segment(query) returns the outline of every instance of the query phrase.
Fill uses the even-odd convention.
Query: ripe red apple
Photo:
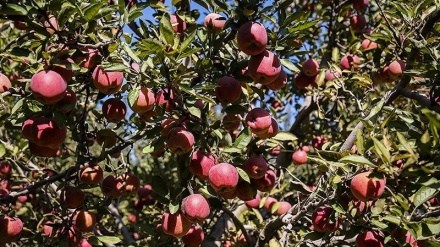
[[[187,29],[187,25],[185,21],[180,18],[181,17],[176,14],[171,14],[170,17],[170,21],[173,26],[173,30],[181,36],[183,36],[186,29]]]
[[[192,148],[194,144],[195,140],[193,134],[185,128],[181,127],[176,127],[172,129],[171,130],[167,137],[167,144],[170,151],[178,155],[181,155],[186,153],[190,151]]]
[[[278,77],[282,70],[280,61],[277,55],[269,51],[265,50],[261,54],[253,56],[249,59],[248,64],[248,71],[251,78],[256,82],[265,85],[272,83]]]
[[[60,151],[59,148],[51,149],[53,148],[39,146],[36,144],[32,142],[29,142],[28,147],[31,154],[35,156],[44,157],[55,157],[60,155]]]
[[[107,95],[116,93],[117,92],[121,89],[123,80],[124,80],[124,76],[122,72],[104,71],[103,67],[99,66],[98,66],[94,69],[92,77],[95,87],[101,92]]]
[[[89,243],[87,239],[83,238],[84,239],[81,239],[80,243],[80,247],[93,247],[93,245]]]
[[[102,56],[98,49],[90,48],[85,49],[81,50],[86,53],[86,56],[84,57],[79,57],[78,62],[83,67],[89,69],[96,67],[96,65],[101,63],[101,60]]]
[[[299,88],[303,89],[307,87],[311,84],[311,79],[304,74],[302,73],[298,74],[297,74],[294,79],[295,79],[295,82],[298,87]]]
[[[260,54],[265,51],[267,45],[268,39],[267,32],[265,28],[262,24],[255,22],[247,22],[241,26],[237,34],[237,41],[239,49],[243,52],[249,55],[253,55],[254,56]]]
[[[247,115],[245,119],[246,125],[250,127],[252,132],[255,134],[258,134],[266,132],[268,130],[272,123],[272,119],[268,111],[267,111],[262,108],[253,108]]]
[[[365,27],[367,23],[365,16],[361,14],[359,14],[351,17],[350,22],[351,27],[356,31],[360,31],[365,28]]]
[[[390,75],[389,72],[389,68],[390,67],[386,66],[380,69],[375,73],[373,75],[371,78],[372,80],[374,85],[383,84],[393,82],[393,80]]]
[[[369,1],[370,0],[352,0],[353,8],[357,11],[362,13],[365,12],[366,8],[368,7]]]
[[[277,121],[273,118],[271,118],[271,124],[267,130],[264,132],[255,134],[261,139],[266,139],[274,137],[278,134],[279,129]]]
[[[44,104],[53,104],[61,100],[65,96],[67,87],[67,83],[60,74],[52,70],[43,70],[33,75],[31,79],[30,86],[31,90],[33,94],[36,99]]]
[[[49,15],[48,18],[48,20],[44,17],[41,18],[41,21],[46,29],[47,32],[51,35],[53,35],[57,30],[58,32],[59,28],[56,17],[53,15]]]
[[[4,74],[0,73],[0,93],[2,93],[10,89],[12,86],[11,82],[8,77],[7,78]]]
[[[243,170],[248,174],[250,178],[257,179],[261,178],[265,175],[268,168],[268,167],[267,163],[263,156],[253,155],[251,157],[247,159],[242,167]]]
[[[66,208],[71,209],[75,209],[82,205],[84,203],[85,199],[85,194],[80,188],[69,186],[62,191],[61,192],[60,197],[60,201],[62,205],[66,206]]]
[[[313,59],[307,59],[302,65],[302,70],[305,75],[311,77],[317,75],[319,72],[319,65],[317,61]]]
[[[324,206],[322,206],[316,209],[315,209],[312,215],[312,219],[313,229],[318,232],[333,232],[337,230],[339,226],[339,221],[337,218],[334,222],[330,222],[331,216],[333,213],[333,208]]]
[[[235,196],[237,197],[241,200],[246,201],[251,200],[256,197],[254,196],[257,194],[257,190],[251,184],[246,181],[243,180],[243,181],[238,182],[237,187],[236,185]]]
[[[67,58],[67,59],[59,61],[59,64],[53,65],[50,66],[50,69],[60,74],[66,82],[69,82],[73,77],[75,73],[75,71],[71,69],[72,64],[76,63],[70,58]]]
[[[384,247],[383,240],[383,239],[378,232],[374,231],[368,231],[361,233],[356,237],[356,242],[355,240],[356,246],[357,247]]]
[[[221,163],[214,166],[209,170],[209,174],[208,174],[210,184],[213,189],[218,192],[228,192],[233,191],[236,187],[238,183],[239,177],[239,175],[236,169],[233,165],[226,163]]]
[[[146,122],[150,122],[152,117],[155,117],[157,115],[155,111],[153,110],[152,110],[142,113],[139,114],[139,117]]]
[[[364,39],[362,42],[361,47],[362,51],[365,51],[374,49],[378,48],[378,44],[377,43],[372,41],[368,39]]]
[[[222,198],[227,199],[235,199],[237,195],[236,194],[236,186],[233,190],[229,191],[219,191],[218,193]]]
[[[392,80],[396,80],[400,78],[402,75],[404,71],[406,66],[406,62],[401,60],[395,60],[397,61],[393,61],[389,66],[388,74]]]
[[[172,214],[168,211],[163,214],[162,219],[162,229],[166,234],[179,238],[183,237],[189,230],[191,226],[191,222],[186,218],[180,210],[173,214]]]
[[[23,225],[22,221],[18,218],[14,217],[10,217],[7,215],[3,215],[1,216],[0,217],[0,245],[4,245],[8,243],[10,243],[16,240],[20,235],[23,229]]]
[[[0,162],[0,179],[9,179],[11,177],[12,173],[12,165],[8,162]]]
[[[48,147],[52,149],[56,149],[61,146],[65,139],[67,134],[67,130],[65,126],[59,128],[54,120],[44,117],[33,117],[23,122],[22,127],[22,132],[25,138],[39,146],[44,147]]]
[[[91,185],[95,185],[99,184],[102,181],[103,177],[103,173],[104,175],[102,168],[98,165],[92,165],[82,169],[80,173],[80,179],[82,183]]]
[[[326,70],[325,75],[325,81],[329,81],[334,79],[337,78],[341,77],[340,73],[336,71],[337,72],[333,72],[329,70]]]
[[[201,150],[196,150],[198,151],[193,152],[188,168],[191,173],[192,174],[198,177],[199,179],[204,180],[208,180],[209,176],[209,171],[216,163],[216,159],[213,155],[208,153]]]
[[[58,234],[54,231],[53,230],[54,223],[51,221],[43,221],[41,225],[41,231],[43,236],[49,237],[53,237]]]
[[[138,1],[136,0],[124,0],[125,4],[128,9],[130,9],[136,4],[137,4]]]
[[[221,78],[217,81],[218,88],[217,86],[216,91],[216,95],[218,100],[223,104],[233,103],[237,101],[240,97],[242,93],[242,90],[240,82],[234,78],[229,76],[225,76]]]
[[[288,202],[284,201],[280,201],[282,202],[279,202],[278,208],[276,212],[276,214],[280,216],[288,212],[292,207],[292,205]]]
[[[204,233],[201,227],[197,226],[192,226],[189,230],[182,238],[182,242],[188,247],[197,247],[202,245],[204,238]]]
[[[97,143],[105,148],[110,148],[116,145],[117,141],[117,136],[115,132],[113,130],[109,129],[103,129],[98,131],[96,137],[96,141]]]
[[[359,65],[360,61],[360,60],[358,56],[356,55],[347,55],[343,57],[342,58],[340,64],[341,68],[344,70],[350,70],[353,68],[355,71],[359,69],[358,63]]]
[[[65,93],[65,95],[60,101],[56,102],[56,109],[64,113],[67,113],[74,109],[77,102],[77,98],[76,93],[72,90],[68,88]]]
[[[204,25],[208,32],[216,33],[216,34],[220,33],[223,29],[226,22],[226,18],[225,18],[220,15],[216,13],[211,13],[207,15],[204,20]]]
[[[275,198],[268,196],[270,197],[267,197],[263,207],[268,211],[271,212],[272,206],[279,201]]]
[[[124,173],[116,178],[116,180],[124,181],[123,182],[122,191],[128,195],[135,194],[137,193],[140,187],[140,181],[138,176],[131,173]]]
[[[101,187],[102,193],[107,196],[111,197],[116,198],[120,197],[124,192],[124,188],[123,184],[124,182],[120,177],[116,178],[116,177],[112,175],[108,175],[103,181],[102,179]]]
[[[354,176],[351,182],[350,187],[352,193],[354,197],[361,201],[376,200],[383,194],[385,187],[386,181],[385,176],[383,179],[369,178],[371,172],[364,172]]]
[[[80,210],[75,213],[73,220],[73,225],[75,229],[81,232],[91,232],[93,229],[97,221],[94,213],[84,210]]]
[[[104,116],[108,122],[118,123],[119,122],[125,117],[127,111],[126,106],[124,102],[117,98],[110,98],[103,103],[102,107],[102,111]]]
[[[292,156],[292,159],[295,165],[299,165],[306,164],[307,162],[307,152],[306,152],[303,150],[299,149],[295,151]]]
[[[225,115],[222,120],[222,123],[226,131],[231,131],[231,132],[238,129],[241,123],[241,118],[239,115],[231,114],[229,114],[229,113]]]
[[[194,106],[202,111],[204,107],[204,105],[205,105],[203,101],[199,99],[197,99],[194,104]]]
[[[245,201],[245,205],[249,208],[259,208],[260,203],[261,199],[260,195],[258,194],[256,194],[255,198],[251,200]]]
[[[194,223],[202,223],[210,214],[210,207],[208,202],[206,198],[200,194],[192,194],[182,200],[181,206],[181,210],[185,217],[189,220]]]
[[[178,119],[168,118],[170,119],[165,119],[161,124],[162,129],[161,132],[161,136],[168,136],[168,135],[171,130],[172,129],[179,126],[180,121]]]
[[[274,91],[280,90],[280,89],[284,88],[287,84],[287,75],[285,71],[283,70],[282,69],[279,75],[274,81],[269,84],[266,85],[266,87]]]
[[[155,96],[152,90],[146,87],[144,87],[139,90],[139,94],[137,100],[130,106],[132,110],[136,113],[143,113],[149,111],[153,109],[155,104]]]
[[[270,192],[275,185],[276,181],[276,176],[275,172],[271,169],[268,169],[263,177],[259,179],[251,179],[251,182],[259,191],[264,192]]]
[[[165,108],[166,112],[172,112],[174,108],[174,107],[171,101],[169,100],[174,100],[175,96],[174,95],[174,90],[172,89],[162,89],[162,90],[158,92],[155,96],[155,101],[156,105],[161,105],[165,104],[166,106]],[[167,94],[167,98],[166,96]]]

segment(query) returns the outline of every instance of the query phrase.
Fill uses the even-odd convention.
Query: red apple
[[[14,217],[10,217],[7,215],[3,215],[1,216],[0,217],[0,245],[5,245],[14,241],[19,237],[23,229],[23,225],[22,221],[18,218]]]
[[[75,229],[81,232],[91,232],[93,229],[97,221],[94,213],[84,210],[78,210],[80,211],[76,211],[76,212],[73,219],[73,225]]]
[[[302,65],[302,70],[305,75],[311,77],[317,75],[319,72],[319,65],[317,61],[313,59],[307,59]]]
[[[238,129],[241,123],[241,118],[239,115],[231,114],[229,114],[229,113],[225,115],[222,120],[222,123],[226,131],[231,131],[231,132]]]
[[[365,16],[361,14],[353,16],[352,16],[350,20],[350,24],[354,31],[360,31],[365,28],[365,27],[367,23]]]
[[[229,76],[225,76],[221,78],[217,81],[218,88],[217,86],[216,91],[216,95],[218,100],[223,104],[233,103],[237,101],[240,97],[242,93],[242,90],[240,82],[234,78]]]
[[[359,69],[358,63],[359,65],[360,61],[360,60],[358,56],[356,55],[345,55],[341,60],[340,65],[342,69],[346,70],[350,70],[353,68],[355,71]]]
[[[22,126],[22,132],[25,138],[39,146],[43,147],[47,147],[52,149],[56,149],[61,146],[65,139],[67,135],[67,130],[65,126],[60,128],[54,120],[44,117],[34,117],[25,121]]]
[[[278,202],[278,200],[274,198],[269,196],[268,198],[267,196],[265,203],[263,207],[268,211],[271,212],[273,205]]]
[[[80,243],[80,247],[93,247],[93,245],[89,243],[87,239],[83,238],[84,239],[81,239]]]
[[[209,171],[216,163],[216,159],[213,155],[208,153],[201,150],[196,150],[198,151],[193,152],[188,168],[191,173],[192,174],[198,177],[199,179],[204,180],[208,180],[209,176]]]
[[[239,178],[239,175],[236,169],[233,165],[226,163],[221,163],[212,167],[209,171],[209,181],[211,186],[215,191],[220,192],[229,192],[235,190],[236,186],[237,186]]]
[[[243,180],[243,181],[238,182],[237,187],[236,185],[235,196],[237,197],[241,200],[246,201],[251,200],[256,197],[254,196],[257,194],[257,190],[249,183]]]
[[[255,134],[258,134],[266,132],[268,130],[272,123],[272,119],[270,115],[267,111],[262,108],[253,108],[247,115],[245,119],[246,125],[250,127],[252,132]]]
[[[174,95],[174,90],[172,89],[163,89],[157,93],[155,97],[155,101],[156,105],[161,105],[165,104],[166,106],[165,108],[166,112],[172,112],[173,108],[174,110],[173,104],[170,100],[174,100],[175,96]]]
[[[334,79],[337,78],[341,77],[340,73],[336,71],[337,72],[333,72],[330,70],[326,70],[325,75],[325,81],[329,81]]]
[[[261,198],[259,194],[256,194],[255,198],[251,200],[245,201],[245,205],[249,208],[259,208]]]
[[[173,30],[181,36],[183,36],[184,33],[187,28],[187,25],[185,21],[180,18],[181,17],[176,14],[171,14],[170,17],[170,21],[173,26]]]
[[[97,66],[94,71],[92,76],[95,87],[101,92],[107,95],[116,93],[117,92],[121,89],[123,80],[124,80],[124,76],[122,72],[104,71],[103,67],[99,66]]]
[[[173,214],[172,214],[168,211],[163,214],[162,219],[162,229],[166,234],[179,238],[183,237],[189,230],[191,226],[191,222],[186,218],[180,210]]]
[[[59,28],[56,17],[53,15],[49,15],[48,18],[48,20],[44,17],[41,18],[41,21],[46,29],[47,32],[51,35],[53,35],[57,30],[58,32]]]
[[[205,105],[203,101],[199,99],[197,99],[194,104],[194,106],[202,111],[204,107],[204,105]]]
[[[204,238],[204,233],[202,229],[198,226],[192,226],[189,230],[182,238],[182,242],[188,247],[196,247],[200,246],[203,242]]]
[[[366,51],[378,48],[378,44],[377,43],[372,41],[368,39],[364,39],[362,42],[361,47],[362,51]]]
[[[72,64],[76,63],[70,58],[66,58],[68,59],[62,60],[58,63],[60,64],[50,66],[51,70],[52,70],[60,74],[66,82],[69,82],[73,77],[75,73],[75,71],[71,69]]]
[[[60,151],[59,148],[51,149],[53,148],[39,146],[36,144],[32,142],[29,142],[28,147],[31,154],[35,156],[44,157],[55,157],[60,155]]]
[[[65,96],[67,87],[67,83],[60,74],[52,70],[43,70],[33,75],[31,79],[30,86],[31,90],[33,94],[36,99],[44,104],[53,104],[61,100]]]
[[[378,232],[374,231],[368,231],[361,233],[356,237],[356,242],[355,240],[356,247],[384,247],[383,240],[383,239],[379,234]]]
[[[267,31],[263,25],[259,23],[255,22],[247,22],[241,26],[237,34],[237,41],[239,49],[243,52],[249,55],[256,55],[260,54],[265,51],[268,41]]]
[[[116,178],[116,180],[118,180],[123,181],[123,185],[124,184],[121,189],[123,190],[123,192],[129,195],[137,193],[140,187],[140,181],[138,176],[131,173],[124,173]]]
[[[155,96],[152,90],[146,87],[142,87],[144,88],[139,89],[139,92],[137,100],[132,103],[134,104],[130,106],[132,110],[136,113],[143,113],[149,111],[153,109],[155,104]]]
[[[8,162],[0,162],[0,179],[9,179],[11,177],[12,173],[12,165]]]
[[[277,145],[276,147],[272,148],[269,152],[270,155],[275,156],[279,155],[281,151],[281,146]]]
[[[369,1],[370,0],[352,0],[353,8],[357,11],[362,13],[365,12],[366,8],[368,7]]]
[[[0,93],[2,93],[10,89],[12,86],[11,82],[8,77],[7,78],[4,74],[0,73]]]
[[[119,122],[125,117],[127,111],[126,106],[124,102],[117,98],[110,98],[103,103],[102,107],[102,111],[104,116],[108,122],[118,123]]]
[[[312,219],[313,229],[318,232],[333,232],[337,230],[339,226],[339,220],[337,219],[333,222],[330,221],[331,217],[333,213],[333,208],[324,206],[322,206],[316,209],[315,209],[312,215]]]
[[[208,32],[216,33],[216,34],[220,33],[223,29],[226,22],[226,18],[225,18],[220,15],[216,13],[211,13],[207,15],[204,20],[204,25]]]
[[[269,84],[275,81],[281,72],[282,69],[280,61],[277,55],[269,51],[265,50],[261,54],[251,57],[248,62],[248,71],[251,78],[256,82],[265,85]]]
[[[350,188],[352,193],[354,197],[361,201],[376,200],[382,195],[385,189],[386,180],[385,177],[383,179],[369,178],[371,172],[364,172],[359,174],[355,175],[351,181]]]
[[[388,74],[392,80],[396,80],[400,78],[402,75],[404,71],[406,66],[406,62],[401,60],[395,60],[397,61],[393,61],[389,66]]]
[[[60,197],[60,201],[62,205],[66,206],[66,208],[71,209],[75,209],[82,205],[84,203],[85,199],[85,195],[83,191],[79,188],[68,186],[62,191],[61,192]]]
[[[80,179],[82,183],[91,185],[95,185],[99,184],[102,181],[103,177],[103,173],[104,175],[102,168],[98,165],[92,165],[82,169],[80,173]]]
[[[63,113],[67,113],[74,109],[77,102],[77,97],[75,92],[68,88],[66,91],[65,95],[60,101],[56,102],[56,106],[57,110],[63,112]]]
[[[295,82],[298,87],[299,88],[303,89],[311,85],[311,79],[304,74],[302,73],[295,75]]]
[[[277,121],[273,118],[271,118],[271,124],[268,129],[264,132],[260,133],[256,133],[257,136],[261,139],[266,139],[274,137],[278,134],[279,129]]]
[[[275,172],[271,169],[268,169],[263,177],[259,179],[251,179],[251,182],[259,191],[264,192],[270,192],[275,185],[276,181],[276,176]]]
[[[195,140],[193,134],[185,128],[181,127],[176,127],[172,129],[171,130],[167,137],[167,144],[170,151],[178,155],[181,155],[186,153],[190,151],[192,148],[194,144]]]
[[[261,178],[265,175],[268,168],[268,166],[266,161],[263,156],[252,155],[251,157],[247,159],[242,167],[243,170],[248,174],[250,178],[257,179]]]
[[[280,201],[282,202],[279,202],[278,208],[276,212],[276,214],[280,216],[288,212],[292,207],[292,205],[288,202],[284,201]]]
[[[299,149],[295,151],[292,156],[292,159],[295,165],[299,165],[306,164],[307,162],[307,153],[304,151],[300,149]]]
[[[101,187],[102,193],[110,197],[117,198],[121,196],[124,192],[124,185],[123,187],[124,182],[121,178],[117,178],[112,175],[108,175],[103,181],[102,179]]]
[[[282,69],[279,75],[274,81],[269,84],[266,85],[266,87],[274,91],[280,90],[280,89],[284,88],[287,84],[287,75],[285,71],[283,70]]]
[[[181,210],[185,217],[189,220],[194,223],[202,223],[210,214],[210,207],[208,202],[207,199],[200,194],[192,194],[182,200],[181,206]]]
[[[96,67],[96,65],[101,63],[101,55],[98,49],[90,48],[85,49],[81,50],[86,53],[86,58],[80,57],[81,61],[80,62],[82,67],[89,69]]]

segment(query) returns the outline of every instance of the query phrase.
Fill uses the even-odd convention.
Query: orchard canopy
[[[0,246],[302,246],[411,247],[440,246],[440,0],[266,0],[161,0],[1,0],[0,6]]]

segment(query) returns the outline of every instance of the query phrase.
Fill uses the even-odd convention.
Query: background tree
[[[257,1],[253,0],[235,1],[115,1],[8,0],[0,2],[0,122],[0,206],[0,246],[173,246],[181,244],[194,246],[439,246],[440,186],[439,130],[440,126],[439,39],[440,1],[408,1],[351,0],[345,1]]]

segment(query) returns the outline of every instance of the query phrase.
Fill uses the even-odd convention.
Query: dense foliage
[[[135,0],[5,0],[0,5],[0,246],[175,246],[181,244],[190,246],[236,246],[440,246],[440,2],[436,0],[417,1],[349,0],[280,0],[276,1],[176,0],[171,1]]]

